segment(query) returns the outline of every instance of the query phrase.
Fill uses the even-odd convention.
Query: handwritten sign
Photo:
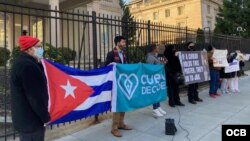
[[[214,61],[213,59],[213,63],[214,67],[225,67],[229,66],[227,59],[227,57],[228,51],[226,50],[216,50],[218,49],[214,50],[213,57]]]

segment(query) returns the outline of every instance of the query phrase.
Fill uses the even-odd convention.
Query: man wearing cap
[[[45,126],[50,120],[50,116],[48,110],[48,101],[47,82],[42,66],[40,62],[43,56],[43,49],[40,45],[39,39],[28,36],[21,36],[19,39],[20,50],[21,52],[19,57],[15,61],[12,67],[11,77],[10,81],[11,87],[11,102],[12,118],[14,127],[19,133],[20,137],[20,141],[44,141],[45,130]]]

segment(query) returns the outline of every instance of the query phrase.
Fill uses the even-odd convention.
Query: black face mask
[[[193,50],[194,48],[195,50],[195,46],[190,46],[189,48]]]

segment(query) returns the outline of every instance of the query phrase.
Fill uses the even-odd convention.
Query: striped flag
[[[84,118],[105,112],[110,110],[111,106],[111,95],[113,79],[113,67],[112,65],[105,67],[88,71],[85,71],[68,67],[48,60],[43,60],[42,62],[47,79],[48,84],[49,102],[49,110],[51,117],[51,124],[56,124],[63,123]]]

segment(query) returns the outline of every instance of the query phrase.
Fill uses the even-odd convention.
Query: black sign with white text
[[[210,75],[208,63],[207,58],[207,53],[203,51],[182,51],[179,53],[179,57],[182,68],[182,71],[185,79],[185,83],[186,85],[196,83],[198,83],[210,80]]]

